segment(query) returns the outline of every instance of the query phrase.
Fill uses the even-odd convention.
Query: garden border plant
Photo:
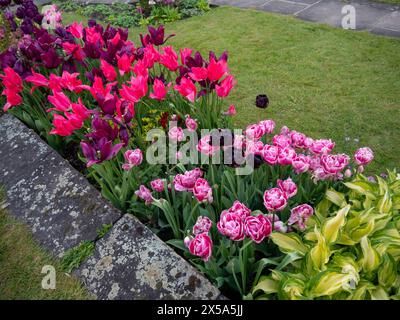
[[[207,58],[189,48],[181,48],[178,55],[172,47],[165,44],[171,35],[165,38],[163,26],[148,28],[149,34],[141,35],[139,47],[128,40],[128,30],[103,27],[91,19],[86,27],[76,22],[64,28],[56,7],[52,7],[42,18],[31,1],[25,0],[17,13],[18,21],[10,13],[6,16],[20,41],[1,54],[3,61],[2,83],[6,100],[4,108],[32,127],[57,150],[62,151],[71,145],[81,147],[78,157],[87,165],[87,176],[95,181],[106,198],[122,211],[133,213],[144,221],[169,244],[174,246],[230,297],[251,298],[256,291],[252,287],[263,290],[264,277],[270,267],[289,272],[298,266],[299,254],[285,251],[285,243],[300,248],[300,253],[305,253],[305,247],[300,240],[304,232],[321,212],[313,210],[324,203],[325,194],[332,197],[333,191],[348,192],[342,180],[349,181],[374,159],[373,151],[367,147],[358,149],[352,159],[347,154],[332,154],[335,143],[329,139],[314,139],[284,126],[275,134],[275,122],[270,119],[251,124],[242,133],[232,132],[232,118],[236,112],[234,105],[224,106],[224,101],[237,82],[228,70],[228,55],[225,51],[219,58],[212,51]],[[327,235],[322,238],[316,229],[314,239],[319,240],[312,252],[314,267],[320,260],[319,268],[313,271],[319,278],[325,270]],[[278,294],[278,298],[321,297],[313,293],[309,295],[290,285],[288,293]],[[150,164],[149,150],[160,155],[167,149],[176,151],[168,153],[168,160]],[[269,101],[266,95],[256,97],[256,107],[266,108]],[[54,31],[38,28],[36,23],[42,20],[57,27]],[[236,174],[244,163],[251,164],[250,174],[242,176]],[[341,274],[332,280],[341,284],[355,279]],[[189,136],[197,136],[204,129],[213,130],[193,143]],[[206,160],[200,163],[188,161],[187,153]],[[209,162],[210,158],[231,159],[222,163]],[[372,259],[374,251],[368,249],[364,256]],[[267,285],[282,278],[278,278],[265,280]],[[273,292],[266,288],[264,297]],[[303,277],[289,281],[306,281]],[[340,212],[332,220],[342,217]],[[336,297],[332,291],[328,297]],[[157,121],[144,121],[149,118]]]

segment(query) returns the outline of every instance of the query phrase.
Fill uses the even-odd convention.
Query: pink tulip
[[[39,73],[34,72],[33,68],[32,71],[32,75],[25,78],[25,81],[33,84],[31,91],[32,94],[36,88],[41,87],[48,87],[49,83],[49,81],[46,77]]]
[[[184,65],[186,64],[185,59],[186,61],[186,58],[191,56],[193,50],[189,48],[182,48],[184,49],[180,49],[180,54],[181,64]]]
[[[312,216],[314,211],[312,207],[310,205],[306,204],[302,204],[302,205],[297,206],[291,210],[291,213],[290,217],[288,221],[288,225],[297,225],[300,230],[304,230],[306,226],[305,225],[306,221],[308,220],[310,216]]]
[[[229,106],[228,111],[224,112],[223,114],[227,116],[232,116],[236,115],[237,112],[235,107],[233,104]]]
[[[259,244],[260,243],[267,237],[271,234],[272,230],[272,225],[270,221],[262,214],[257,215],[259,216],[249,216],[245,218],[244,225],[245,234],[249,237],[255,242]]]
[[[193,132],[195,132],[197,129],[198,125],[196,120],[191,118],[188,114],[185,120],[185,124],[188,130],[188,131]]]
[[[358,165],[368,165],[374,158],[374,154],[372,150],[368,147],[364,147],[359,149],[355,152],[355,153],[354,157],[355,161]]]
[[[134,59],[134,57],[133,56],[129,56],[125,53],[121,56],[117,55],[117,64],[119,71],[119,72],[122,77],[125,73],[129,73],[132,69],[132,67],[131,65]]]
[[[235,135],[234,137],[233,146],[235,149],[239,149],[240,150],[244,147],[245,143],[245,137],[242,135]]]
[[[253,124],[246,127],[245,134],[246,138],[254,140],[258,140],[263,136],[264,132],[264,128],[258,124]]]
[[[287,126],[283,126],[280,131],[280,134],[283,135],[288,136],[290,134],[290,130]]]
[[[67,27],[67,31],[71,33],[75,38],[81,39],[83,36],[83,24],[81,23],[77,23],[75,20],[71,25]]]
[[[171,141],[182,141],[184,140],[184,136],[183,129],[179,127],[175,126],[169,129],[168,136]]]
[[[165,190],[165,186],[166,182],[165,179],[156,179],[150,182],[150,184],[152,189],[157,192],[163,192]]]
[[[196,86],[195,85],[192,81],[187,78],[183,77],[180,82],[181,83],[174,86],[174,90],[178,91],[182,96],[186,97],[189,101],[194,102],[196,98],[197,92]]]
[[[287,203],[287,198],[286,193],[279,188],[272,188],[270,189],[265,191],[264,196],[264,205],[268,211],[272,212],[277,211],[281,211],[286,207]]]
[[[86,56],[83,50],[80,45],[72,43],[66,42],[65,41],[62,45],[64,51],[65,51],[67,55],[71,55],[72,56],[78,61],[82,61],[85,57]]]
[[[197,150],[201,153],[208,155],[212,155],[216,153],[216,152],[220,150],[219,146],[213,146],[211,143],[211,135],[206,135],[200,139],[197,145]]]
[[[178,61],[178,57],[176,53],[173,49],[172,46],[167,46],[162,49],[163,53],[160,56],[160,64],[164,65],[166,67],[171,71],[175,71],[177,70],[179,66]]]
[[[217,228],[220,233],[234,241],[239,241],[243,240],[245,236],[244,229],[244,221],[242,217],[238,214],[234,212],[230,212],[225,210],[221,213],[219,222],[217,224]]]
[[[335,143],[330,140],[325,139],[321,139],[319,140],[315,140],[311,146],[310,149],[313,153],[318,155],[323,154],[327,154],[331,152],[335,145]]]
[[[135,194],[140,198],[145,201],[146,205],[150,204],[153,202],[153,198],[150,190],[143,185],[141,185],[139,189],[140,190],[135,191]]]
[[[212,203],[213,201],[212,189],[209,185],[208,181],[202,178],[198,178],[195,183],[193,189],[193,194],[199,202],[205,202]]]
[[[287,178],[289,179],[283,180],[278,179],[277,182],[278,187],[283,191],[284,191],[288,199],[296,195],[297,193],[297,187],[296,185],[291,178]]]
[[[275,128],[275,122],[272,120],[262,120],[264,121],[260,121],[259,124],[263,130],[264,135],[273,133],[273,132]]]
[[[306,138],[306,137],[304,134],[293,130],[292,132],[291,130],[290,136],[293,148],[303,148],[304,146],[304,142]]]
[[[197,220],[195,225],[193,227],[193,234],[195,235],[203,233],[208,233],[212,226],[212,222],[208,217],[204,216],[199,216]]]
[[[227,210],[231,213],[233,213],[241,217],[242,221],[243,220],[248,216],[249,216],[251,212],[252,211],[248,208],[242,203],[237,200],[235,200],[231,208]]]
[[[298,154],[292,161],[292,165],[294,170],[296,174],[307,172],[310,167],[310,161],[309,157],[303,154]]]
[[[320,157],[321,164],[326,174],[336,174],[343,170],[349,163],[349,158],[347,155],[343,154],[333,155],[325,154]]]
[[[280,134],[274,136],[272,142],[273,140],[273,145],[280,147],[278,148],[283,148],[290,147],[291,143],[291,139],[290,137],[285,135]]]
[[[124,156],[126,163],[123,164],[122,168],[127,171],[131,170],[134,166],[138,166],[142,163],[143,159],[143,155],[141,150],[140,149],[137,149],[133,150],[127,150],[124,154]]]
[[[286,233],[288,230],[287,226],[279,219],[278,215],[274,214],[267,214],[266,216],[267,218],[270,222],[273,227],[273,231],[281,232],[282,233]]]
[[[279,147],[271,145],[266,144],[264,146],[262,155],[264,160],[265,161],[269,164],[271,165],[275,165],[277,162],[279,151]]]
[[[211,58],[210,62],[207,68],[208,72],[208,79],[211,81],[217,81],[220,79],[228,72],[227,63],[226,61],[222,59],[217,62],[216,63],[215,59]]]
[[[194,81],[198,81],[199,82],[207,79],[208,72],[206,68],[200,67],[192,67],[190,72],[189,75]]]
[[[297,156],[297,155],[294,149],[290,147],[286,147],[284,148],[280,148],[277,160],[278,164],[283,165],[291,165],[293,161]]]
[[[233,76],[232,75],[228,75],[221,83],[219,86],[218,83],[215,87],[216,92],[218,96],[223,98],[228,96],[230,92],[233,88],[235,86],[236,82]]]
[[[160,101],[165,99],[165,97],[168,91],[168,89],[171,85],[171,83],[169,83],[166,87],[165,84],[160,80],[155,78],[153,88],[153,93],[150,93],[150,98],[155,99]]]
[[[258,141],[248,140],[246,143],[246,156],[250,154],[261,155],[263,154],[264,146],[263,142],[262,141]]]
[[[117,74],[115,68],[106,61],[102,59],[100,59],[100,68],[104,75],[107,80],[108,81],[112,82],[113,81],[117,78]]]
[[[174,187],[176,191],[192,191],[196,181],[199,178],[203,175],[203,172],[198,168],[197,168],[190,171],[187,171],[183,174],[179,174],[174,177],[174,182],[173,180]]]
[[[210,237],[207,233],[200,233],[202,234],[197,234],[194,238],[187,242],[188,244],[188,248],[191,254],[197,256],[201,257],[204,261],[208,261],[210,258],[212,254],[213,243]]]

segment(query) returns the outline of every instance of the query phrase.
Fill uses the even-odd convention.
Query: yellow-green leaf
[[[347,274],[343,274],[338,272],[332,271],[327,270],[327,271],[321,273],[315,278],[310,281],[311,286],[311,294],[315,297],[325,296],[329,296],[334,294],[344,289],[348,284],[351,279],[351,275]]]
[[[347,204],[346,201],[345,197],[343,193],[340,193],[333,189],[328,189],[326,192],[326,199],[327,199],[336,205],[340,207],[341,207]]]
[[[368,238],[365,236],[360,240],[361,248],[363,253],[362,264],[364,271],[368,273],[373,271],[378,267],[380,263],[380,259],[378,254],[376,250],[372,247],[370,242]]]
[[[297,252],[303,255],[308,251],[308,247],[304,244],[301,238],[295,233],[291,233],[285,234],[277,232],[273,232],[270,237],[271,237],[272,241],[276,244],[283,253]]]
[[[345,220],[346,216],[350,209],[350,205],[348,205],[343,208],[337,212],[336,216],[333,217],[326,220],[323,225],[322,230],[322,234],[328,244],[332,243],[336,241],[340,230],[343,226],[345,224]]]
[[[265,294],[269,294],[277,292],[279,287],[278,285],[278,281],[265,277],[261,277],[259,282],[258,283],[254,288],[252,291],[252,294],[259,290],[263,291]]]
[[[319,231],[316,227],[314,231],[317,237],[317,242],[315,246],[311,249],[310,254],[310,258],[313,264],[315,270],[324,270],[325,264],[329,261],[330,251],[327,245],[326,241],[324,237]]]

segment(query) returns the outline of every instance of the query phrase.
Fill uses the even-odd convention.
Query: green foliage
[[[253,294],[256,298],[301,299],[347,299],[351,300],[378,299],[400,299],[400,275],[398,269],[400,258],[400,177],[395,171],[391,171],[387,180],[377,177],[377,183],[371,182],[362,175],[357,176],[352,182],[344,183],[348,189],[343,195],[330,189],[326,198],[317,205],[315,216],[308,221],[306,231],[302,238],[292,233],[287,234],[273,233],[272,239],[282,252],[289,254],[297,254],[297,258],[284,270],[273,270],[269,276],[263,276],[253,289]]]
[[[62,1],[58,4],[58,8],[62,11],[68,11],[66,12],[76,11],[80,9],[82,5],[79,3],[73,0],[65,0],[67,1]]]
[[[183,18],[199,15],[210,10],[210,7],[207,0],[180,0],[178,4],[179,11],[181,12]]]
[[[2,52],[8,48],[10,44],[11,40],[11,36],[10,27],[8,21],[4,18],[3,14],[0,14],[0,52]]]
[[[109,224],[104,224],[101,228],[96,231],[99,238],[103,238],[109,231],[112,228],[113,224],[111,223]]]
[[[79,245],[73,248],[72,248],[65,253],[61,261],[61,266],[64,272],[70,273],[70,272],[79,267],[81,263],[93,253],[94,249],[94,243],[90,241],[82,241]]]

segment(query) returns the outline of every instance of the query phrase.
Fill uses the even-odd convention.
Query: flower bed
[[[210,10],[210,7],[207,0],[165,0],[151,1],[146,0],[139,1],[135,4],[116,3],[110,4],[86,4],[73,1],[62,1],[60,4],[60,10],[68,12],[75,12],[83,16],[101,20],[114,26],[125,27],[145,26],[151,24],[163,24],[202,14]]]
[[[247,126],[243,131],[233,128],[231,119],[236,113],[234,105],[228,106],[224,101],[236,84],[234,76],[229,73],[227,52],[220,55],[210,52],[207,58],[189,48],[181,48],[178,52],[168,45],[163,26],[148,28],[150,34],[142,35],[137,45],[129,41],[127,30],[101,26],[91,19],[86,27],[76,22],[64,28],[60,15],[54,10],[45,14],[45,21],[55,17],[56,30],[49,31],[35,25],[41,18],[31,1],[25,1],[17,23],[9,13],[7,17],[17,42],[1,54],[3,95],[6,99],[4,108],[33,128],[52,146],[61,153],[79,148],[76,156],[86,164],[85,174],[101,189],[103,195],[122,211],[135,214],[214,282],[228,297],[288,299],[305,298],[348,298],[361,299],[399,297],[396,265],[400,255],[399,228],[400,188],[399,176],[391,171],[388,177],[370,181],[361,174],[373,158],[373,151],[367,147],[358,149],[353,156],[332,153],[335,143],[329,139],[314,139],[287,127],[276,130],[274,120],[268,119]],[[267,108],[269,101],[267,95],[259,95],[254,102],[258,108]]]

